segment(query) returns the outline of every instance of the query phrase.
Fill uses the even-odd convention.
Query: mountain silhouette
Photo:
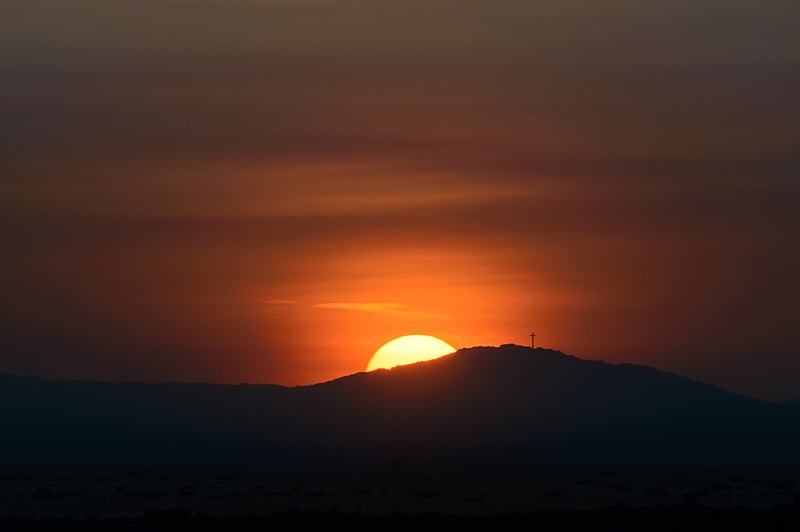
[[[31,377],[0,375],[0,412],[4,436],[0,441],[0,463],[26,464],[91,462],[102,463],[173,463],[258,464],[289,467],[319,462],[364,463],[373,460],[424,460],[481,463],[540,464],[590,462],[713,462],[743,464],[800,464],[800,408],[756,400],[649,367],[583,360],[552,350],[507,345],[464,349],[436,360],[368,373],[360,373],[317,385],[291,388],[273,385],[157,384],[44,380]]]

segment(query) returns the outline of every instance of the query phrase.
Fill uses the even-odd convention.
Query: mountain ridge
[[[763,459],[800,462],[800,412],[792,406],[768,403],[647,366],[588,361],[553,350],[508,345],[463,349],[439,359],[367,373],[362,372],[308,386],[290,387],[266,384],[148,383],[49,380],[0,374],[0,418],[9,436],[0,442],[0,458],[35,463],[45,458],[51,461],[180,460],[282,464],[332,460],[348,463],[370,460],[458,457],[479,462],[502,459],[514,462],[545,462],[563,459],[610,460],[706,460],[710,457],[741,462]]]
[[[370,372],[362,371],[330,379],[322,382],[302,385],[285,385],[273,383],[246,382],[234,383],[219,383],[204,381],[149,381],[127,380],[114,381],[97,379],[48,378],[27,374],[20,374],[0,371],[0,385],[3,379],[14,379],[55,383],[150,386],[179,386],[238,387],[262,387],[289,390],[309,389],[362,377],[403,371],[403,368],[420,368],[447,361],[453,357],[468,355],[474,352],[479,353],[489,350],[501,351],[513,349],[518,353],[533,354],[539,356],[545,354],[587,363],[619,368],[634,368],[638,370],[650,371],[688,381],[733,395],[744,397],[754,401],[773,404],[772,402],[728,390],[719,386],[707,383],[673,372],[650,366],[627,362],[613,363],[598,359],[585,359],[553,349],[540,347],[533,350],[528,347],[515,344],[504,344],[500,346],[476,346],[463,348],[439,358],[410,364],[396,366],[388,369],[380,369]],[[774,404],[800,404],[800,397],[780,402]]]

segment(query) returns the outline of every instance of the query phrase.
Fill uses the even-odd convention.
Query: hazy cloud
[[[406,305],[397,303],[321,303],[313,305],[313,308],[339,310],[347,310],[371,313],[376,313],[400,316],[433,317],[432,313],[408,310]]]

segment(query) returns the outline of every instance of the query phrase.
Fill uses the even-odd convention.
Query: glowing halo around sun
[[[435,359],[456,351],[456,349],[442,340],[432,336],[424,335],[407,335],[389,341],[376,351],[367,366],[366,371],[372,371],[378,369],[388,369],[398,366]]]

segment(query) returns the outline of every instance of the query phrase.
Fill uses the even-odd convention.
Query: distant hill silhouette
[[[238,463],[288,466],[327,461],[345,464],[372,460],[421,459],[480,462],[547,463],[659,461],[800,464],[800,408],[759,401],[652,368],[579,359],[550,350],[510,346],[469,348],[433,361],[345,377],[317,385],[293,388],[271,385],[160,384],[60,381],[0,374],[0,417],[4,437],[0,438],[0,464],[51,464],[93,461],[99,463]]]

